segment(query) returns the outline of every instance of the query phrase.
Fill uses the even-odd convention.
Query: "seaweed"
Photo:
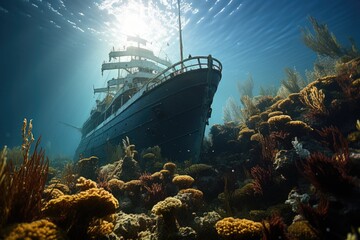
[[[45,151],[41,149],[39,151],[40,137],[37,141],[33,152],[30,156],[30,151],[31,145],[34,139],[31,131],[32,129],[32,121],[30,120],[28,125],[26,118],[25,120],[24,118],[22,131],[23,133],[23,142],[22,146],[23,152],[23,162],[19,167],[15,167],[11,159],[8,162],[5,170],[2,168],[0,187],[1,192],[0,201],[0,225],[23,222],[28,222],[39,219],[41,215],[41,210],[42,204],[41,200],[47,177],[49,166],[49,162],[48,158],[45,158]],[[1,162],[5,161],[3,157]]]

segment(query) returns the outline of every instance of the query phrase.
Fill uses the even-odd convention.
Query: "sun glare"
[[[151,32],[153,28],[149,24],[155,20],[150,18],[152,17],[146,14],[144,6],[141,4],[129,1],[128,7],[124,9],[123,13],[119,16],[118,21],[120,30],[125,34],[128,35],[137,35],[139,36],[148,35],[150,30]]]
[[[108,36],[104,40],[109,43],[110,46],[121,47],[123,46],[127,36],[138,36],[146,40],[152,44],[153,51],[158,55],[164,53],[171,47],[177,46],[178,30],[178,14],[177,5],[175,0],[151,0],[147,1],[139,0],[128,0],[124,1],[120,0],[103,0],[98,6],[100,10],[104,10],[108,13],[109,17],[104,27],[104,34]],[[185,21],[183,26],[187,23]]]

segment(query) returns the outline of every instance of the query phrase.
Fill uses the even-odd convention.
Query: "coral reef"
[[[84,239],[88,238],[87,232],[91,222],[95,218],[102,218],[114,213],[119,205],[118,201],[110,193],[103,189],[96,188],[92,188],[73,195],[63,195],[46,203],[42,209],[42,213],[64,229],[68,230],[68,234],[71,238]]]
[[[230,239],[247,240],[251,240],[260,239],[262,236],[262,224],[258,222],[256,222],[246,219],[239,219],[231,217],[229,217],[221,220],[217,222],[215,226],[217,232],[221,239]]]
[[[175,214],[176,211],[181,208],[182,204],[180,200],[173,197],[169,197],[164,200],[159,202],[155,205],[153,207],[151,211],[153,213],[159,217],[157,220],[157,229],[159,235],[159,239],[170,239],[174,237],[174,235],[176,235],[179,230],[176,217]]]
[[[240,105],[233,101],[230,108],[226,109],[229,122],[212,126],[209,137],[204,142],[200,162],[169,162],[161,157],[161,149],[157,146],[145,149],[139,155],[128,138],[105,149],[113,159],[106,165],[95,156],[80,159],[74,163],[62,157],[50,162],[53,168],[49,171],[49,163],[38,141],[32,153],[29,149],[34,141],[31,122],[24,121],[22,131],[23,145],[11,149],[4,147],[0,154],[0,238],[11,239],[151,239],[210,239],[344,239],[359,236],[354,229],[359,226],[360,218],[360,180],[360,58],[353,58],[357,53],[340,46],[325,25],[318,24],[315,19],[311,19],[316,34],[311,36],[310,31],[304,30],[306,41],[319,53],[330,57],[317,59],[307,84],[294,69],[285,69],[286,75],[277,94],[263,92],[261,96],[253,96],[252,91],[253,86],[252,77],[240,94]]]

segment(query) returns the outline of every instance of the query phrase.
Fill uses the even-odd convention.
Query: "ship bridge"
[[[125,51],[111,51],[109,54],[109,60],[110,62],[113,58],[129,56],[134,56],[148,59],[163,65],[167,67],[171,66],[171,63],[168,61],[155,56],[153,52],[150,50],[138,47],[131,46],[127,47]]]
[[[140,67],[146,69],[150,69],[159,72],[163,71],[164,69],[155,64],[154,62],[145,60],[134,60],[133,58],[133,60],[125,62],[115,62],[103,63],[102,66],[102,73],[106,70],[125,69],[136,68]]]

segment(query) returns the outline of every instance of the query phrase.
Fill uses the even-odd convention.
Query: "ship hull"
[[[92,156],[93,155],[99,157],[101,161],[105,162],[109,160],[112,153],[108,151],[109,146],[118,146],[127,136],[131,143],[135,145],[138,152],[149,147],[158,146],[161,148],[161,156],[171,161],[182,161],[187,160],[198,161],[202,142],[207,121],[211,113],[211,104],[218,85],[221,78],[221,72],[215,69],[196,69],[179,74],[149,90],[136,99],[120,113],[114,117],[100,128],[83,137],[76,151],[75,158]]]

